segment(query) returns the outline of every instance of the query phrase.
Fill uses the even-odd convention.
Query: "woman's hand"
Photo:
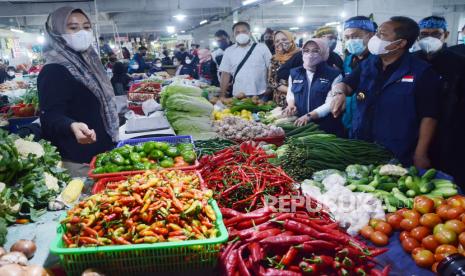
[[[75,122],[70,125],[72,131],[75,136],[76,139],[79,144],[91,144],[96,142],[96,134],[94,130],[89,129],[87,125],[85,123]]]
[[[306,125],[310,120],[311,118],[306,114],[302,116],[295,121],[294,124],[295,125],[299,127]]]
[[[288,105],[284,110],[283,112],[285,116],[293,116],[297,113],[297,109],[295,105]]]
[[[334,117],[335,118],[339,117],[344,111],[346,107],[346,96],[343,94],[337,94],[333,99],[331,105],[332,113]]]

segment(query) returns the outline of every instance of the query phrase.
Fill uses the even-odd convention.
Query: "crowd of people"
[[[44,52],[47,61],[38,78],[38,86],[42,129],[45,137],[57,145],[65,160],[87,164],[92,156],[111,148],[118,138],[118,115],[115,107],[114,95],[125,95],[134,76],[138,74],[156,74],[172,67],[176,75],[185,75],[220,87],[220,99],[237,95],[256,96],[265,101],[272,100],[283,109],[286,115],[298,117],[295,123],[300,126],[313,122],[319,124],[321,129],[339,136],[375,142],[389,149],[403,165],[414,165],[420,168],[434,167],[453,175],[458,183],[465,185],[465,169],[461,160],[465,153],[463,142],[465,138],[465,45],[449,47],[446,43],[449,33],[446,19],[436,16],[429,16],[417,22],[407,17],[397,16],[379,24],[364,15],[345,20],[341,37],[335,28],[326,26],[317,29],[310,40],[296,42],[293,34],[285,30],[267,30],[257,43],[247,22],[237,22],[232,29],[232,37],[223,29],[214,34],[217,47],[212,51],[194,44],[189,48],[184,44],[177,44],[171,56],[168,49],[162,49],[160,57],[148,62],[146,58],[148,49],[141,45],[132,57],[126,48],[121,52],[128,63],[119,61],[109,47],[100,47],[108,57],[106,67],[112,71],[111,81],[91,43],[92,29],[89,17],[81,9],[61,8],[51,14],[46,26],[47,42]],[[338,43],[338,38],[342,39],[344,55],[339,55],[335,50]],[[7,69],[3,74],[0,69],[0,78],[12,77]]]

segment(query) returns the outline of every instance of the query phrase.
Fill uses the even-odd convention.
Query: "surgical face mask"
[[[139,65],[136,63],[134,63],[130,65],[130,68],[134,70],[135,70],[139,69]]]
[[[192,61],[190,59],[186,59],[185,62],[187,64],[191,64]]]
[[[249,35],[242,33],[241,33],[236,36],[236,42],[239,44],[244,44],[248,43],[250,39]]]
[[[320,64],[323,60],[323,59],[319,53],[303,53],[303,67],[308,70],[314,69],[316,65]]]
[[[155,66],[159,68],[163,66],[162,65],[161,63],[156,63]]]
[[[350,39],[346,41],[346,45],[345,45],[348,52],[354,55],[360,56],[358,55],[360,55],[365,51],[366,47],[364,44],[364,43],[363,39],[358,38],[356,39]]]
[[[330,52],[334,51],[334,48],[335,50],[337,44],[337,40],[335,39],[332,39],[328,40],[328,45]]]
[[[62,36],[66,42],[69,47],[78,52],[82,52],[88,49],[94,40],[92,31],[81,30],[77,32],[69,34],[63,34]]]
[[[386,41],[382,40],[377,36],[376,35],[372,37],[368,43],[368,48],[371,54],[376,55],[382,55],[387,54],[393,51],[394,50],[388,50],[385,48],[392,44],[399,41],[400,40],[392,41]]]
[[[179,64],[179,62],[177,61],[173,61],[173,65],[176,66],[180,65]]]
[[[13,71],[9,71],[7,72],[8,76],[13,77],[11,76],[15,76],[15,72]]]
[[[427,54],[434,53],[438,51],[442,48],[443,44],[441,40],[440,39],[429,36],[424,38],[423,38],[417,42],[422,51],[426,53]]]
[[[463,35],[462,38],[463,44],[465,44],[465,35]]]

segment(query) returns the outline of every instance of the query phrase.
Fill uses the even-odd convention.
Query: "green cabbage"
[[[191,86],[177,85],[170,85],[165,88],[161,94],[161,98],[160,102],[163,107],[166,108],[166,103],[167,99],[174,95],[184,95],[197,97],[201,97],[203,91],[199,88]]]
[[[171,110],[182,111],[189,112],[193,116],[211,115],[213,111],[213,105],[209,101],[204,98],[178,94],[169,97],[166,101],[166,109]]]

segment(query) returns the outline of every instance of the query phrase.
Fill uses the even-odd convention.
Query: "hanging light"
[[[201,23],[198,24],[202,25],[208,23],[208,21],[209,20],[205,19],[199,22]]]
[[[286,5],[290,4],[294,2],[294,0],[285,0],[281,3],[284,5]]]
[[[168,33],[175,33],[176,31],[176,30],[175,26],[167,26],[166,29]]]

